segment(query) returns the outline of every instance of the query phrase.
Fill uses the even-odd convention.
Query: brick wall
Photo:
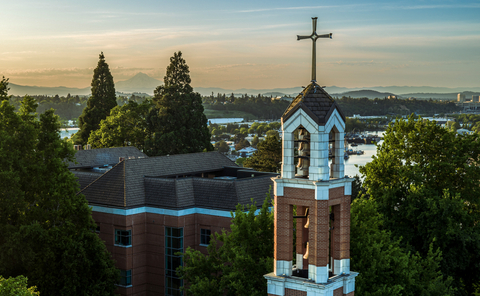
[[[338,288],[333,291],[333,296],[343,296],[343,287],[339,288]]]
[[[172,227],[184,227],[184,251],[189,246],[206,254],[206,247],[200,245],[200,229],[210,229],[213,236],[214,231],[221,233],[222,229],[230,230],[231,218],[197,214],[178,217],[173,216],[145,213],[127,216],[116,215],[97,212],[92,212],[93,218],[100,228],[100,237],[105,243],[108,250],[116,262],[116,267],[126,270],[132,270],[132,287],[128,288],[119,287],[116,292],[121,295],[164,295],[165,275],[164,269],[165,263],[165,226]],[[132,246],[127,248],[114,246],[115,234],[115,229],[132,230]]]
[[[285,294],[283,295],[288,296],[307,296],[307,292],[305,291],[292,290],[292,289],[285,288]]]

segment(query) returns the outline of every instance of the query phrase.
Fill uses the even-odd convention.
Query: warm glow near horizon
[[[27,1],[20,0],[3,3],[0,15],[0,76],[6,76],[13,84],[45,86],[89,87],[98,56],[102,50],[116,81],[126,80],[140,71],[162,81],[170,57],[176,51],[181,51],[189,66],[194,87],[217,87],[229,89],[252,88],[260,89],[294,87],[307,84],[310,79],[311,40],[296,41],[296,35],[309,35],[311,31],[311,16],[318,16],[318,34],[333,32],[333,40],[321,39],[317,40],[317,79],[321,85],[347,87],[402,86],[478,87],[480,74],[480,3],[476,1],[374,1],[366,3],[355,1],[190,1],[61,1],[57,0]]]

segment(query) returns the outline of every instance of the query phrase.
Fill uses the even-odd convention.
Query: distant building
[[[397,96],[395,95],[391,95],[386,98],[390,99],[397,99]]]
[[[480,96],[478,95],[472,95],[472,102],[480,102]]]
[[[465,102],[465,95],[461,93],[458,93],[457,96],[457,102]]]

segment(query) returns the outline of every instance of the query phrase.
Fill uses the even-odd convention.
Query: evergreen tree
[[[37,117],[35,99],[26,96],[17,113],[7,99],[0,103],[0,227],[2,231],[0,237],[0,274],[5,277],[16,277],[20,275],[28,277],[28,284],[37,286],[42,295],[113,295],[118,272],[104,244],[92,230],[96,227],[91,215],[91,211],[83,195],[77,195],[79,186],[75,176],[68,170],[66,162],[73,160],[75,151],[69,141],[60,139],[58,118],[51,109]]]
[[[207,119],[203,112],[204,110],[201,97],[199,93],[193,92],[193,88],[190,85],[191,81],[188,66],[182,56],[182,52],[175,53],[170,59],[170,64],[167,68],[166,75],[164,78],[164,85],[156,88],[154,92],[154,96],[153,100],[156,106],[152,108],[147,118],[147,124],[149,132],[149,136],[146,141],[145,153],[150,156],[208,151],[214,150],[209,140],[211,136],[207,126]]]
[[[113,77],[110,72],[108,65],[105,61],[105,58],[102,52],[99,56],[99,60],[96,68],[95,68],[91,86],[92,95],[88,100],[87,105],[79,119],[79,130],[76,135],[76,143],[83,145],[87,143],[91,132],[96,130],[99,128],[101,120],[105,119],[110,114],[110,110],[117,105]]]
[[[8,84],[8,77],[7,79],[3,76],[2,80],[0,82],[0,103],[5,100],[7,100],[12,96],[8,96],[8,89],[9,91]]]

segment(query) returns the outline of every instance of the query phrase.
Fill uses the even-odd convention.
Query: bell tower
[[[344,175],[344,141],[345,117],[333,98],[314,80],[316,71],[312,70],[312,81],[292,102],[282,116],[282,163],[281,176],[274,178],[274,272],[264,276],[268,284],[268,295],[297,296],[353,296],[355,288],[355,277],[359,274],[350,270],[350,214],[351,184],[353,180]],[[314,31],[310,37],[314,42],[322,35],[316,35],[316,18],[314,18]],[[293,254],[293,238],[296,234],[296,252]],[[297,209],[294,217],[294,205]]]

